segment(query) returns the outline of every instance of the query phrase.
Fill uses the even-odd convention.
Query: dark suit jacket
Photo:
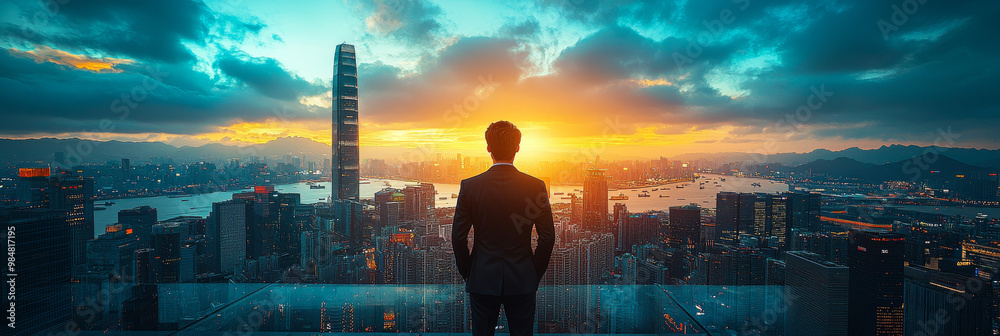
[[[539,281],[547,268],[554,244],[554,229],[553,218],[544,182],[524,173],[509,165],[496,165],[483,173],[462,181],[455,211],[452,234],[452,241],[458,268],[466,283],[466,291],[470,293],[493,295],[513,295],[533,293],[537,290]],[[531,235],[533,225],[537,233],[537,248],[533,252],[531,246]],[[474,240],[471,254],[468,247],[468,235],[474,227]]]

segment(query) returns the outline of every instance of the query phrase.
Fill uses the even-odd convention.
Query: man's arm
[[[473,225],[472,215],[470,211],[471,204],[468,199],[469,195],[466,191],[465,180],[460,183],[460,190],[454,214],[452,232],[452,240],[454,255],[455,253],[457,267],[464,280],[467,280],[471,272],[471,266],[472,262],[470,252],[468,246],[468,239],[469,233]]]
[[[547,269],[555,241],[554,222],[547,192],[543,181],[541,184],[540,194],[536,199],[541,209],[540,215],[534,220],[536,232],[538,237],[537,244],[533,257],[533,262],[537,276],[540,280]]]

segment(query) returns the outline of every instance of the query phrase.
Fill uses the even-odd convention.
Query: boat
[[[669,195],[659,195],[659,198],[670,197]]]
[[[553,195],[562,195],[565,193],[563,192],[557,192],[553,193]]]
[[[569,200],[567,199],[571,199],[574,197],[561,197],[561,199],[564,199]]]
[[[189,199],[182,199],[184,200],[180,200],[183,202],[189,201]]]
[[[439,200],[446,200],[449,198],[447,197],[439,197]]]
[[[610,197],[610,200],[627,200],[629,199],[627,195],[625,195],[622,193],[618,194],[620,195]]]
[[[92,209],[95,211],[103,210],[107,210],[107,208],[105,207],[96,206]]]
[[[646,192],[639,194],[638,197],[650,197],[652,196],[648,193],[644,193]]]
[[[660,188],[655,188],[651,190],[654,192],[660,190],[658,189]]]
[[[387,181],[385,181],[384,184],[386,186],[391,186],[391,184]]]
[[[104,202],[104,205],[107,206],[111,206],[115,204],[115,202],[111,201],[108,201]]]
[[[726,181],[725,178],[720,178],[720,181],[725,182]]]
[[[699,186],[700,189],[705,189],[704,186]]]
[[[314,184],[315,185],[310,185],[310,189],[325,189],[325,187],[324,185]]]
[[[679,200],[686,200],[683,198],[678,198],[680,199],[676,199]]]
[[[705,200],[707,201],[703,201],[703,203],[709,203],[709,201]]]
[[[451,196],[451,198],[456,198],[459,196],[455,193],[452,193]]]
[[[675,188],[681,189],[679,188],[684,188],[684,186],[680,185],[676,185]]]

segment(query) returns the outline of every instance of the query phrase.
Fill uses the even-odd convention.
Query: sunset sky
[[[331,79],[335,45],[346,42],[358,49],[362,157],[391,157],[419,148],[446,153],[483,151],[482,134],[489,122],[502,119],[514,122],[524,131],[523,155],[541,158],[582,152],[610,157],[667,157],[685,153],[735,151],[769,153],[905,144],[1000,148],[996,127],[1000,112],[995,86],[1000,78],[999,1],[890,1],[846,0],[604,1],[588,0],[454,1],[251,1],[16,0],[0,2],[0,138],[50,137],[163,142],[179,146],[212,143],[245,145],[293,135],[330,143]],[[949,131],[954,142],[942,142],[940,133]]]

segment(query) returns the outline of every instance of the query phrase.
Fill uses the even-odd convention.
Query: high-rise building
[[[356,246],[360,246],[365,236],[363,227],[364,225],[364,215],[363,206],[360,202],[351,200],[336,200],[331,203],[334,219],[333,230],[339,234],[350,239],[350,242]]]
[[[905,313],[904,330],[906,335],[988,335],[992,335],[990,290],[985,280],[977,277],[948,273],[918,266],[904,266],[905,282],[904,291]]]
[[[340,44],[336,48],[333,83],[332,164],[331,172],[332,192],[331,199],[344,199],[359,200],[359,136],[358,85],[357,66],[354,46],[349,44]]]
[[[591,168],[587,170],[583,192],[583,226],[584,230],[603,231],[607,229],[608,213],[608,188],[605,176],[606,170],[602,169]]]
[[[677,248],[682,248],[693,249],[701,244],[700,231],[701,233],[701,207],[696,204],[681,206],[674,206],[669,208],[669,242]]]
[[[850,268],[849,311],[849,335],[903,335],[903,295],[905,238],[899,234],[864,231],[852,231],[849,237],[848,267]]]
[[[12,294],[16,292],[16,299],[9,302],[13,308],[16,303],[16,328],[12,335],[29,335],[42,334],[47,330],[57,332],[71,319],[73,312],[70,287],[71,275],[70,233],[64,211],[45,209],[17,209],[0,207],[0,223],[5,232],[12,231],[17,245],[7,245],[4,250],[12,249],[16,250],[16,280],[16,289],[10,284]],[[9,308],[4,300],[4,311]]]
[[[241,268],[247,256],[247,230],[248,222],[252,220],[254,213],[252,204],[247,201],[238,199],[221,202],[213,203],[213,209],[207,222],[206,237],[209,253],[214,256],[217,271],[224,273],[232,273]]]
[[[154,257],[153,267],[155,283],[177,283],[180,279],[181,253],[181,241],[187,238],[186,230],[177,223],[161,223],[153,226],[151,240]]]
[[[49,208],[49,178],[51,174],[50,168],[44,167],[38,168],[19,168],[14,204],[15,206],[31,208]]]
[[[156,209],[148,206],[140,206],[130,209],[120,210],[118,213],[118,222],[124,230],[132,229],[134,234],[137,239],[137,248],[150,248],[150,238],[152,227],[158,220]]]
[[[658,213],[642,213],[628,214],[627,211],[621,224],[618,228],[617,235],[617,250],[627,252],[632,251],[634,245],[642,245],[659,242],[660,217]]]
[[[69,227],[70,237],[71,263],[76,271],[83,271],[86,267],[86,242],[94,238],[94,209],[92,200],[94,193],[94,181],[90,178],[66,174],[61,174],[50,179],[49,196],[50,208],[66,211],[66,220]]]
[[[848,335],[848,310],[849,268],[825,260],[817,254],[799,251],[786,252],[785,269],[785,297],[789,303],[785,316],[785,335]]]
[[[417,185],[409,185],[404,188],[402,192],[404,195],[404,219],[409,221],[424,219],[430,217],[433,213],[435,206],[435,189],[433,184],[429,183],[421,183]]]
[[[613,206],[612,223],[612,227],[615,232],[616,240],[616,250],[621,251],[629,251],[628,248],[623,248],[623,237],[627,234],[626,232],[628,224],[628,217],[629,215],[626,204],[622,203],[615,203]]]
[[[120,229],[114,231],[110,230],[94,239],[89,241],[87,245],[88,261],[88,271],[121,278],[117,281],[132,282],[132,261],[138,241],[133,230],[125,229]]]

